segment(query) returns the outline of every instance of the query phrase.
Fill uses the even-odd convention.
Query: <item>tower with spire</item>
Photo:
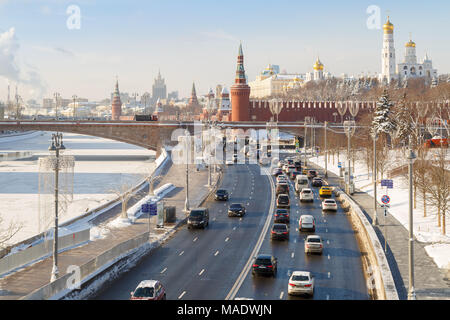
[[[191,95],[189,99],[188,106],[193,107],[197,106],[199,105],[198,101],[195,87],[195,83],[193,82],[192,88]]]
[[[382,61],[382,71],[380,75],[380,80],[388,84],[396,78],[396,61],[394,43],[394,25],[390,21],[388,15],[387,21],[383,26],[383,38]]]
[[[235,83],[231,87],[231,106],[232,110],[231,115],[231,121],[250,121],[249,110],[249,105],[250,87],[247,85],[244,67],[244,57],[242,47],[242,43],[240,43],[237,60],[237,66],[235,79]]]
[[[114,120],[120,120],[120,118],[122,111],[122,102],[121,102],[119,89],[118,78],[116,78],[115,90],[113,95],[112,104],[111,102],[112,111],[112,115],[111,119]]]

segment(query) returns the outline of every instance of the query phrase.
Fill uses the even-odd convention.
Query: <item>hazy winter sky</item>
[[[245,68],[250,81],[269,63],[276,64],[289,72],[305,73],[310,71],[318,54],[326,70],[336,75],[380,72],[381,61],[382,30],[367,28],[367,21],[370,15],[366,11],[369,6],[376,5],[381,9],[381,25],[385,22],[388,11],[395,26],[395,43],[398,63],[403,58],[404,45],[409,39],[409,32],[417,45],[417,55],[421,60],[427,50],[439,73],[450,73],[450,27],[448,21],[450,10],[450,0],[429,1],[409,0],[299,1],[231,0],[225,1],[203,0],[156,0],[148,1],[126,0],[84,0],[76,1],[54,0],[0,0],[0,74],[4,80],[0,80],[0,100],[6,100],[6,77],[19,84],[19,90],[24,99],[50,97],[57,91],[64,97],[70,97],[74,94],[91,99],[101,99],[109,96],[114,87],[115,75],[119,75],[120,89],[129,93],[149,91],[159,68],[166,81],[168,92],[178,90],[181,96],[188,96],[194,80],[199,94],[204,94],[218,83],[230,86],[234,79],[239,41],[242,40],[245,57]],[[67,22],[69,16],[66,12],[69,5],[77,5],[81,11],[81,29],[68,29]]]

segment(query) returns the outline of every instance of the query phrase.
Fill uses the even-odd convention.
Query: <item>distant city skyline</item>
[[[366,11],[372,4],[380,8],[380,25],[385,22],[388,12],[395,27],[394,37],[398,64],[403,59],[404,45],[412,38],[417,45],[417,56],[420,61],[427,54],[433,59],[433,65],[440,74],[450,73],[448,19],[450,4],[446,1],[342,1],[239,1],[215,2],[202,0],[194,1],[130,1],[82,0],[74,2],[63,0],[2,0],[0,4],[0,77],[0,101],[6,100],[9,77],[13,96],[16,82],[23,100],[49,98],[56,92],[69,99],[73,94],[93,100],[104,100],[113,92],[117,74],[121,92],[152,92],[152,85],[160,70],[167,87],[167,92],[178,91],[180,97],[189,97],[193,81],[200,97],[219,84],[229,87],[233,84],[235,73],[235,58],[241,40],[245,56],[245,70],[250,82],[270,63],[279,65],[281,70],[304,73],[312,71],[312,66],[319,55],[325,70],[336,76],[346,73],[350,75],[381,73],[382,29],[368,29],[367,22],[371,14]],[[74,12],[66,13],[70,5],[76,5],[80,10],[80,28],[70,29],[68,23]]]

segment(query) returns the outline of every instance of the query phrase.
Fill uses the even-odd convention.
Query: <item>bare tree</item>
[[[133,186],[131,183],[127,182],[122,182],[122,183],[115,187],[111,190],[109,191],[117,195],[117,197],[121,199],[122,208],[120,217],[123,219],[128,219],[127,211],[128,207],[128,203],[133,196]],[[138,197],[137,194],[136,197]]]
[[[12,221],[6,226],[4,226],[3,219],[0,215],[0,248],[6,248],[8,245],[8,241],[10,240],[23,228],[23,224],[18,222]]]

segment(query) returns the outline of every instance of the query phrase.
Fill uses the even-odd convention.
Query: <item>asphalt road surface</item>
[[[262,174],[259,165],[237,164],[227,166],[221,187],[230,191],[230,199],[226,202],[215,201],[212,196],[203,204],[210,209],[210,225],[205,229],[188,229],[185,225],[167,242],[147,256],[136,266],[103,289],[94,299],[129,299],[130,294],[143,279],[159,279],[166,289],[167,299],[208,300],[241,299],[306,299],[302,296],[296,297],[288,296],[287,291],[289,275],[294,271],[299,270],[311,271],[315,279],[315,291],[313,299],[336,299],[349,300],[368,299],[367,290],[360,255],[354,233],[346,216],[340,207],[336,213],[322,213],[317,188],[313,188],[315,195],[314,203],[300,203],[291,182],[291,217],[289,241],[270,241],[270,230],[273,222],[274,196],[274,177]],[[304,255],[304,238],[309,234],[297,231],[299,215],[310,214],[316,218],[316,234],[321,235],[324,243],[324,251],[322,255]],[[276,277],[252,276],[250,268],[257,253],[268,253],[278,257],[278,272]],[[248,210],[243,218],[227,216],[228,205],[235,202],[241,202]]]

